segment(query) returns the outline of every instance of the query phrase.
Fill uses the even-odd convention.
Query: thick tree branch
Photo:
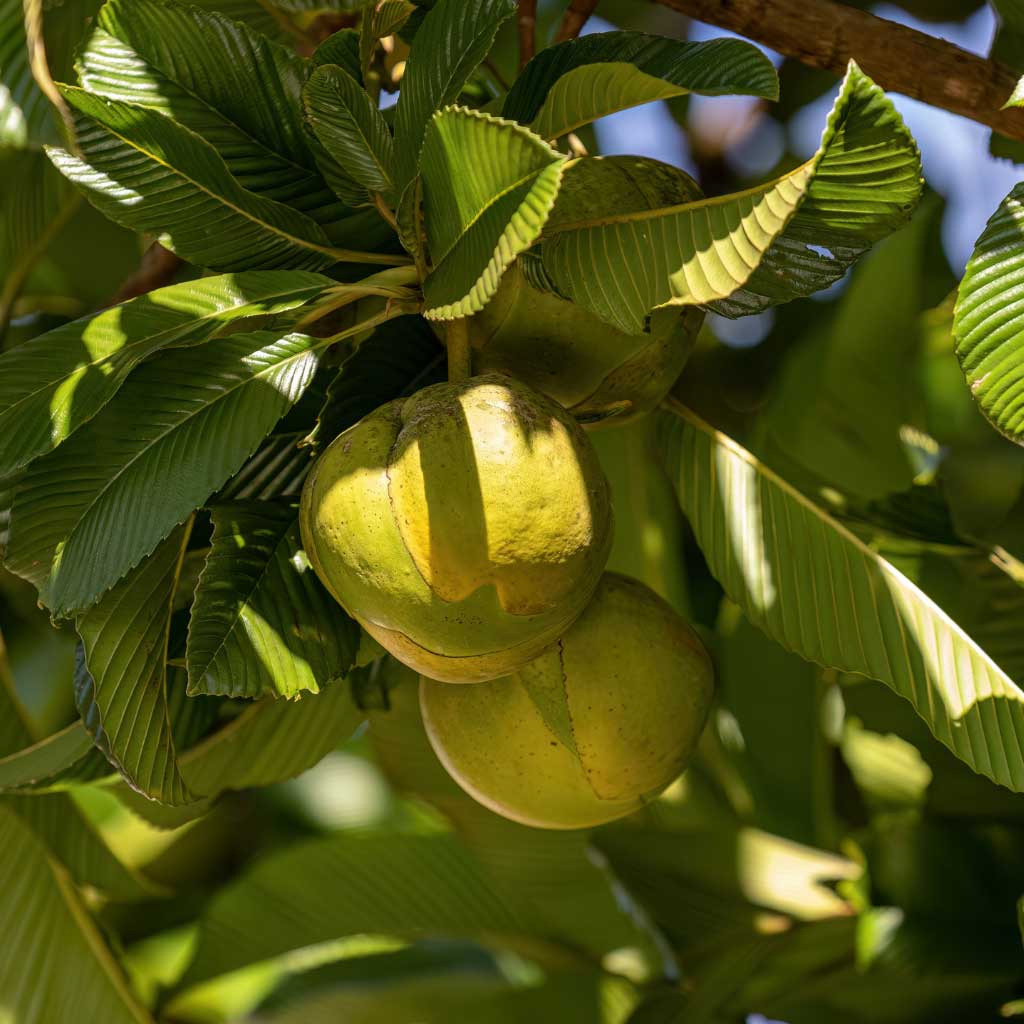
[[[1000,110],[1012,92],[1018,76],[1003,64],[968,53],[953,44],[831,0],[655,0],[692,18],[738,33],[808,65],[841,75],[852,58],[882,87],[983,123],[1014,139],[1024,140],[1024,110]]]
[[[577,37],[588,19],[597,7],[598,0],[571,0],[570,5],[563,18],[556,37],[556,42],[562,42]]]

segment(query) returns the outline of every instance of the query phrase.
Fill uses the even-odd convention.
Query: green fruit
[[[658,309],[651,314],[649,333],[629,336],[573,302],[532,286],[519,261],[508,268],[494,297],[470,323],[477,371],[506,371],[560,402],[588,426],[606,422],[616,425],[642,416],[658,405],[679,376],[696,341],[705,313],[696,307]],[[564,223],[584,222],[612,208],[618,215],[687,202],[702,197],[697,184],[684,172],[653,160],[631,157],[586,158],[568,170],[547,230]]]
[[[587,436],[563,409],[526,386],[505,376],[491,375],[426,388],[411,397],[386,404],[340,435],[319,459],[304,488],[299,516],[304,546],[320,578],[345,609],[391,654],[422,673],[452,682],[476,682],[502,675],[529,661],[554,641],[582,611],[597,585],[612,543],[612,517],[607,483]]]
[[[637,580],[606,572],[590,605],[557,645],[510,676],[476,687],[454,687],[422,677],[419,697],[426,730],[439,758],[457,783],[489,809],[523,824],[560,829],[590,827],[631,813],[656,795],[686,768],[705,724],[713,693],[713,666],[696,633],[665,602]]]

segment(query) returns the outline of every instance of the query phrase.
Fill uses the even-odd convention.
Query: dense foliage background
[[[290,610],[274,588],[301,556],[293,509],[312,449],[384,401],[444,377],[443,351],[422,319],[383,322],[338,375],[344,344],[309,366],[301,399],[289,409],[293,374],[247,396],[235,414],[256,433],[254,456],[207,502],[172,461],[134,487],[152,502],[141,515],[116,491],[77,535],[119,539],[121,563],[67,543],[62,574],[48,576],[39,552],[104,459],[117,464],[120,426],[161,420],[148,385],[162,379],[156,330],[174,332],[179,391],[267,352],[250,341],[323,292],[315,263],[266,289],[257,274],[232,298],[205,281],[214,327],[167,323],[152,288],[268,265],[264,241],[225,215],[220,243],[189,262],[190,225],[224,214],[188,191],[169,231],[183,260],[155,244],[148,206],[95,171],[123,133],[157,132],[165,116],[202,126],[245,188],[304,211],[327,231],[323,246],[398,253],[373,207],[336,220],[307,138],[289,138],[281,121],[278,158],[244,149],[230,119],[260,88],[247,63],[214,66],[236,37],[183,31],[158,0],[46,3],[42,22],[52,77],[86,87],[64,91],[85,156],[57,150],[62,124],[32,75],[21,0],[0,0],[0,352],[116,303],[143,296],[52,342],[102,348],[114,337],[139,339],[118,365],[53,397],[41,434],[24,408],[0,404],[0,551],[21,503],[22,540],[0,582],[0,1023],[123,1021],[396,1024],[449,1021],[638,1024],[993,1022],[1024,1015],[1024,965],[1016,906],[1024,896],[1024,695],[1024,488],[1014,290],[1022,250],[1014,198],[1019,144],[924,104],[893,98],[921,147],[926,191],[913,217],[825,290],[733,320],[727,303],[708,315],[674,397],[678,411],[592,434],[616,497],[617,539],[610,567],[642,578],[699,627],[718,667],[718,700],[694,766],[642,813],[590,833],[546,833],[512,824],[479,807],[448,778],[425,741],[409,671],[379,655],[315,588],[295,601],[332,637],[329,644],[287,640]],[[834,76],[773,55],[780,96],[674,96],[579,127],[575,144],[592,154],[648,155],[688,169],[708,196],[739,192],[793,169],[813,154],[838,88]],[[346,0],[191,0],[275,41],[255,62],[290,68],[284,54],[368,57],[336,34],[358,22]],[[998,53],[1013,64],[1024,14],[1011,1],[909,0],[876,11],[986,54],[999,25]],[[273,638],[254,651],[233,636],[214,587],[203,596],[215,641],[185,649],[186,610],[203,569],[228,589],[250,572],[251,608]],[[661,6],[603,0],[584,32],[628,28],[703,42],[723,34]],[[460,95],[468,106],[492,104],[518,73],[519,51],[513,17]],[[388,109],[422,9],[393,37],[388,4],[373,9],[388,45],[369,54]],[[76,414],[134,370],[103,428],[75,440]],[[360,295],[360,316],[410,299],[407,282],[385,275],[379,296]],[[227,417],[195,443],[209,460],[230,459]],[[221,180],[193,138],[174,151],[205,182]],[[118,90],[129,103],[149,95],[152,122],[118,122]],[[338,288],[327,340],[346,333],[355,315]],[[566,5],[540,3],[537,38],[551,40]],[[997,206],[1000,210],[964,282],[955,331],[954,299],[966,262]],[[997,342],[1011,346],[1002,377],[977,369]],[[25,461],[70,436],[43,464],[18,497]],[[820,238],[822,260],[844,260],[840,236]],[[344,283],[383,268],[370,265],[334,274]],[[218,356],[199,343],[223,327]],[[180,503],[205,507],[178,527]],[[155,593],[166,614],[146,619]]]

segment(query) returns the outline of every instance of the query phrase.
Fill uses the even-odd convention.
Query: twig
[[[576,38],[580,33],[586,22],[596,9],[598,0],[571,0],[569,7],[564,15],[556,36],[556,43]]]
[[[143,254],[139,268],[125,280],[112,300],[110,305],[115,305],[147,293],[171,283],[175,275],[183,264],[181,258],[155,242]]]
[[[448,380],[454,383],[468,379],[471,375],[471,352],[467,319],[463,318],[450,321],[446,325],[445,337],[448,359]]]
[[[537,0],[518,0],[518,18],[519,64],[520,70],[534,57],[536,42],[536,16]]]
[[[881,87],[983,123],[1009,137],[1024,141],[1024,110],[1001,108],[1015,88],[1018,76],[999,62],[975,56],[948,42],[831,0],[654,0],[664,6],[701,21],[736,32],[810,66],[842,75],[853,58]]]
[[[78,143],[74,118],[67,104],[57,88],[49,68],[45,45],[43,0],[23,0],[24,28],[32,75],[38,87],[57,110],[66,129],[68,150],[74,155],[80,157],[81,153]]]

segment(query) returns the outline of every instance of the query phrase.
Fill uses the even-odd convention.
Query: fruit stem
[[[471,353],[469,337],[468,321],[465,317],[446,323],[446,342],[448,361],[448,380],[453,383],[468,379],[471,375]]]

